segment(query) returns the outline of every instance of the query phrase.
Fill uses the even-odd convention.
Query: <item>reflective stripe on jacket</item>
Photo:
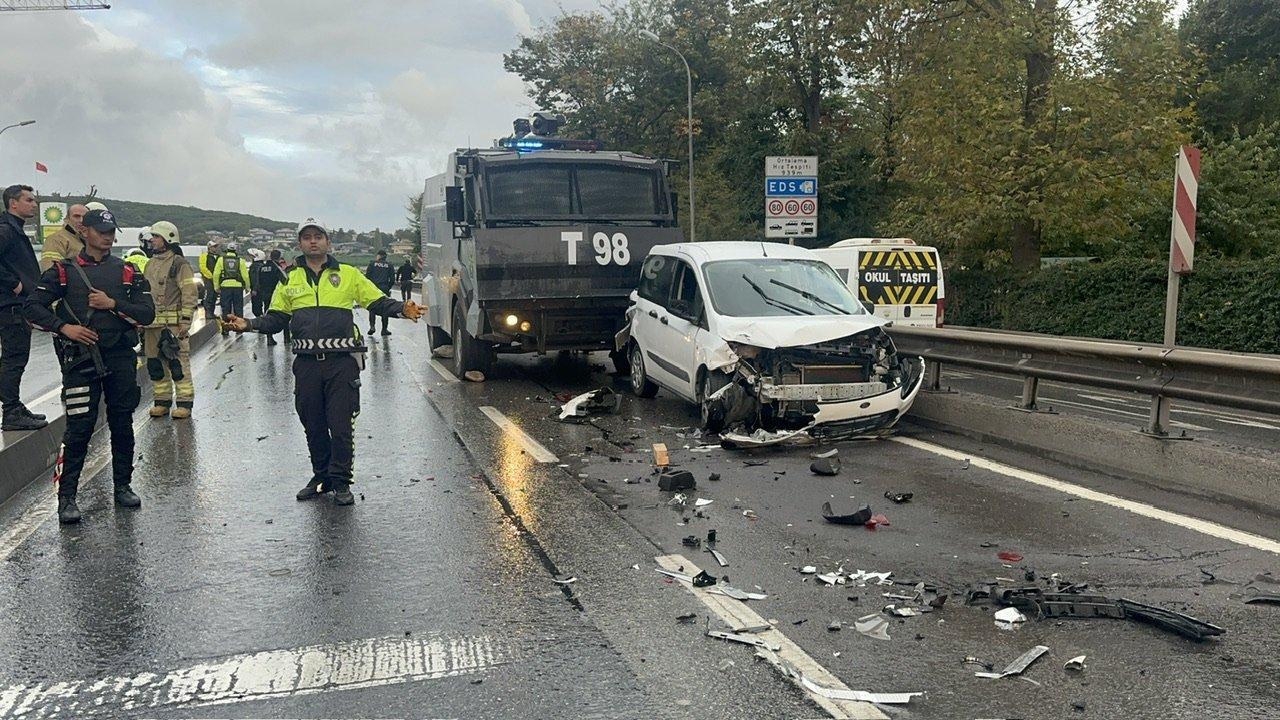
[[[193,270],[185,258],[171,251],[166,251],[151,257],[143,273],[150,285],[156,311],[156,317],[153,326],[190,324],[197,302],[197,294]]]

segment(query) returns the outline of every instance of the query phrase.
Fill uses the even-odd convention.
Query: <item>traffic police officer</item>
[[[370,262],[365,271],[366,276],[384,295],[390,295],[395,279],[395,267],[386,261],[387,253],[379,249],[374,260]],[[376,315],[370,311],[369,322],[369,336],[374,335]],[[382,335],[387,337],[391,334],[388,328],[388,320],[385,314],[382,318]]]
[[[309,500],[331,491],[337,505],[352,505],[355,499],[349,489],[353,478],[354,424],[359,411],[360,374],[366,346],[355,322],[352,306],[357,303],[376,315],[403,317],[416,321],[421,315],[421,308],[411,301],[403,303],[388,298],[356,268],[339,262],[329,254],[331,246],[325,225],[310,217],[297,227],[302,255],[275,292],[267,315],[250,320],[230,315],[225,325],[236,332],[276,333],[289,326],[293,338],[295,389],[295,407],[304,428],[313,472],[312,479],[297,494],[297,500]]]
[[[104,397],[110,434],[115,503],[133,509],[142,503],[131,487],[134,447],[132,416],[140,398],[134,347],[138,344],[138,328],[154,321],[155,311],[147,280],[131,265],[111,254],[117,224],[111,211],[92,210],[84,218],[85,249],[75,258],[61,260],[43,274],[26,307],[26,318],[35,325],[58,336],[63,378],[62,398],[66,415],[66,426],[54,480],[58,485],[58,514],[61,523],[76,523],[81,517],[75,499],[90,440],[97,421],[99,403]],[[50,308],[57,301],[57,311]]]
[[[177,420],[191,417],[195,390],[189,356],[190,351],[189,338],[190,327],[198,303],[193,269],[179,253],[180,235],[177,227],[169,221],[159,221],[151,225],[149,241],[152,255],[143,273],[150,285],[156,309],[155,321],[144,330],[143,343],[148,373],[153,382],[153,406],[150,411],[151,417],[161,417],[170,414]],[[175,362],[179,373],[173,372]]]
[[[241,317],[244,313],[244,291],[251,287],[248,264],[238,255],[236,243],[230,243],[222,256],[218,259],[213,271],[214,287],[218,294],[223,316],[236,315]]]
[[[210,240],[207,244],[206,250],[199,256],[199,268],[203,281],[203,305],[207,319],[211,319],[214,315],[217,302],[217,293],[214,286],[213,275],[217,262],[221,254],[221,244],[215,240]]]

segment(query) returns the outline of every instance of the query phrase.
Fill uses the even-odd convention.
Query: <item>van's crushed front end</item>
[[[892,427],[911,406],[923,382],[923,358],[900,355],[880,323],[866,317],[868,327],[847,335],[794,344],[777,341],[797,338],[777,338],[757,327],[731,333],[736,339],[727,341],[727,362],[718,369],[729,381],[710,396],[709,401],[726,429],[722,436],[727,443],[745,446],[766,445],[808,437],[843,438],[874,433]]]

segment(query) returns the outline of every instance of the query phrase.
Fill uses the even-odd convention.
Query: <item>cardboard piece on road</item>
[[[667,467],[670,463],[669,453],[665,444],[656,442],[653,446],[654,465],[658,467]]]

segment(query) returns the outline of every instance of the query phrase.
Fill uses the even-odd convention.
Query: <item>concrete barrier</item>
[[[45,410],[49,417],[49,425],[41,430],[28,432],[5,432],[0,441],[0,505],[32,483],[38,481],[47,481],[57,457],[65,427],[65,419],[60,403],[50,405],[58,412],[49,412],[50,406],[32,408],[38,411]],[[217,323],[199,322],[193,328],[190,338],[191,350],[193,354],[217,335]],[[139,382],[144,388],[144,402],[148,397],[146,390],[151,383],[144,366],[138,369]],[[97,432],[104,432],[105,422],[100,413]]]
[[[1228,446],[1205,440],[1180,441],[1154,438],[1138,432],[1132,427],[1077,415],[1020,412],[989,397],[965,393],[921,393],[904,421],[1040,455],[1061,463],[1196,496],[1247,504],[1259,509],[1275,509],[1280,489],[1280,454]]]

